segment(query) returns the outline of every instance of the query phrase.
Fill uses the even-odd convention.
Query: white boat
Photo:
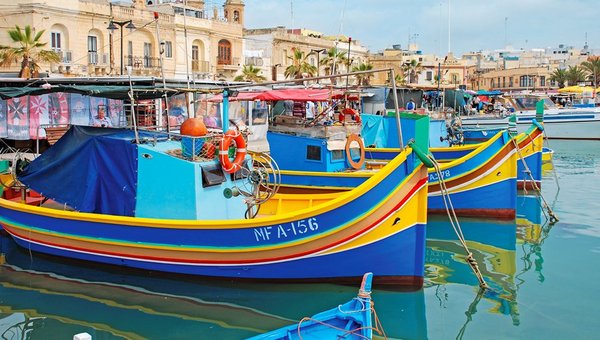
[[[546,136],[551,139],[600,140],[600,107],[589,106],[577,107],[568,106],[564,107],[560,107],[554,104],[546,95],[520,94],[501,97],[504,102],[503,106],[505,110],[501,111],[495,109],[492,113],[470,115],[461,117],[463,126],[493,126],[508,125],[511,112],[516,112],[517,122],[517,128],[519,132],[523,132],[531,125],[531,120],[536,118],[536,103],[541,100],[544,102],[544,114],[543,119]]]

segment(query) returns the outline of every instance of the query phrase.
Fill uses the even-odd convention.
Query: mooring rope
[[[560,187],[556,170],[556,168],[554,165],[553,158],[554,158],[552,154],[550,161],[551,164],[552,162],[552,168],[553,176],[555,180],[557,187],[557,191],[560,191]],[[543,138],[549,150],[554,150],[550,148],[549,139],[547,135],[545,129],[543,132]]]
[[[307,321],[311,321],[330,328],[343,332],[344,335],[339,338],[343,338],[349,335],[354,335],[360,338],[369,339],[358,332],[366,329],[370,329],[374,332],[386,339],[388,338],[384,330],[380,320],[374,307],[374,303],[371,299],[371,305],[370,309],[373,315],[374,322],[373,326],[369,327],[360,327],[350,330],[332,325],[326,322],[309,317],[305,317],[301,319],[297,326],[297,333],[299,338],[303,339],[301,332],[301,326],[303,322]],[[360,301],[363,307],[359,310],[345,311],[340,308],[342,305],[338,306],[338,310],[342,313],[346,313],[348,314],[352,313],[365,311],[365,299],[358,297],[360,298],[354,298]]]
[[[447,213],[451,224],[460,242],[467,254],[465,259],[473,271],[479,282],[480,288],[485,289],[489,288],[482,275],[477,262],[467,245],[457,216],[455,211],[447,188],[440,169],[439,165],[432,155],[428,155],[428,157],[431,161],[437,174],[440,187],[440,190],[445,207]]]
[[[525,169],[525,172],[531,180],[532,186],[533,188],[538,194],[541,199],[542,204],[542,208],[544,212],[546,218],[549,219],[550,223],[555,223],[559,221],[558,217],[556,215],[548,204],[543,195],[540,188],[533,177],[532,173],[527,164],[522,154],[517,141],[516,138],[511,138],[514,145],[518,155]],[[524,190],[527,195],[527,191],[526,189],[528,180],[526,178],[524,185]],[[533,139],[531,143],[536,143]],[[546,211],[548,214],[546,217]]]

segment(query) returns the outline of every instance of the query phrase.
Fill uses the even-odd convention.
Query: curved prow
[[[369,272],[363,275],[362,282],[359,291],[358,296],[364,298],[370,298],[372,283],[373,273]]]
[[[414,141],[412,141],[408,143],[409,148],[410,146],[417,156],[423,163],[427,168],[433,168],[434,166],[432,159],[431,159],[427,153],[419,148]]]
[[[532,124],[534,124],[539,130],[544,131],[544,129],[543,125],[539,123],[536,119],[532,119]]]

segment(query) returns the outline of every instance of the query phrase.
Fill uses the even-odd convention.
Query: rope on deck
[[[516,138],[511,138],[514,145],[518,155],[525,169],[525,172],[531,180],[532,186],[536,192],[537,192],[541,199],[542,206],[542,210],[545,216],[551,223],[555,223],[559,221],[558,217],[556,215],[548,204],[543,195],[540,188],[533,177],[532,173],[527,164],[522,154],[517,141]],[[525,180],[524,189],[525,193],[527,193],[527,179]],[[536,143],[533,139],[531,143]]]
[[[450,198],[449,192],[443,179],[439,165],[432,155],[427,155],[433,164],[440,184],[440,189],[445,207],[447,213],[451,224],[460,242],[467,254],[466,261],[473,271],[479,282],[480,289],[489,289],[489,287],[485,281],[478,266],[478,264],[472,253],[469,249],[467,245],[457,216]]]

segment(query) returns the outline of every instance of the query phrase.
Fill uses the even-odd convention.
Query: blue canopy
[[[477,95],[492,96],[496,96],[501,95],[504,93],[498,90],[489,91],[483,90],[479,90],[478,92],[477,90]]]
[[[65,204],[79,211],[128,216],[134,216],[136,201],[137,175],[138,164],[137,153],[137,145],[131,142],[135,139],[133,131],[125,129],[112,129],[78,126],[72,126],[67,132],[56,144],[30,163],[18,177],[21,182],[44,196],[60,203]]]

